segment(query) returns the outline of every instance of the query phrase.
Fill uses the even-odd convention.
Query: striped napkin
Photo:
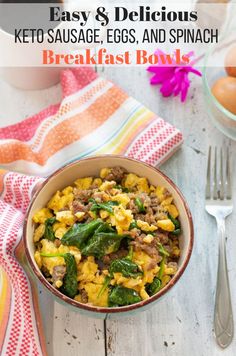
[[[83,157],[107,153],[127,155],[156,166],[168,158],[182,144],[182,136],[179,131],[149,110],[111,82],[99,76],[89,67],[62,71],[61,82],[63,97],[61,104],[54,105],[31,117],[15,125],[0,129],[0,195],[0,345],[1,355],[8,356],[21,355],[45,355],[46,351],[34,283],[31,279],[30,272],[26,274],[21,265],[24,264],[24,253],[21,240],[24,215],[33,193],[43,178],[64,164]]]

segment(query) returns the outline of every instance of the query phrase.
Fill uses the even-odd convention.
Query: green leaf
[[[69,253],[65,253],[64,257],[66,264],[66,273],[63,280],[63,284],[61,288],[62,293],[63,293],[71,298],[74,298],[78,291],[77,272],[77,267],[75,259],[73,255]]]
[[[181,231],[181,229],[176,229],[172,232],[171,233],[171,234],[176,236],[180,235]]]
[[[148,292],[149,296],[151,296],[157,293],[161,288],[162,283],[160,279],[157,277],[156,276],[153,280],[153,282],[149,284],[147,284],[146,288],[147,294]]]
[[[137,197],[135,200],[135,203],[138,208],[139,213],[145,213],[146,211],[144,206],[143,203],[140,198]]]
[[[115,232],[115,231],[112,227],[112,226],[107,223],[103,222],[102,224],[98,226],[99,227],[95,230],[95,234],[101,232]]]
[[[131,191],[127,188],[125,187],[124,187],[121,185],[115,185],[114,188],[122,190],[122,192],[123,192],[127,193]]]
[[[159,248],[159,252],[163,255],[168,257],[169,255],[169,254],[165,249],[161,243],[159,243],[157,244]]]
[[[135,290],[124,287],[118,285],[111,290],[108,297],[108,305],[111,307],[119,306],[123,306],[132,304],[140,302],[142,300],[138,293]]]
[[[64,245],[71,246],[75,246],[80,249],[84,247],[88,239],[93,235],[96,230],[100,225],[104,224],[102,220],[101,219],[97,219],[92,221],[88,223],[78,224],[74,224],[64,235],[61,240],[61,243]]]
[[[100,297],[104,292],[108,286],[112,278],[111,276],[106,276],[102,287],[99,292],[97,296],[97,299],[101,298]]]
[[[113,214],[113,208],[114,206],[118,206],[120,204],[116,201],[110,201],[101,203],[97,203],[95,200],[95,199],[92,198],[88,200],[91,202],[93,202],[93,204],[90,209],[92,211],[105,210],[109,212],[111,214]]]
[[[141,272],[138,265],[130,260],[126,258],[121,258],[123,259],[117,259],[112,261],[110,266],[109,269],[110,274],[112,275],[117,272],[122,273],[123,276],[129,278],[129,277],[134,278],[136,278],[143,275],[143,274],[142,270]]]
[[[174,218],[169,214],[168,213],[168,218],[172,221],[175,226],[175,229],[180,229],[180,224],[179,220]]]
[[[158,273],[158,278],[161,280],[163,276],[165,267],[165,262],[166,258],[164,255],[160,264],[160,269]]]
[[[133,223],[132,221],[129,227],[129,230],[131,230],[135,228],[138,228],[137,221],[133,221]]]
[[[64,257],[65,254],[63,253],[59,254],[61,253],[57,254],[52,254],[42,253],[41,251],[40,255],[43,257]]]
[[[56,217],[54,217],[47,219],[45,222],[45,227],[44,238],[49,239],[47,240],[53,241],[55,240],[55,236],[52,225],[56,222]]]
[[[129,236],[125,235],[118,235],[117,233],[113,232],[96,232],[93,236],[88,242],[87,246],[84,247],[81,252],[83,255],[90,256],[94,256],[100,259],[101,258],[105,255],[110,253],[115,252],[119,249],[120,245],[120,242],[125,238]]]
[[[70,298],[74,298],[78,291],[77,272],[77,267],[75,259],[73,255],[69,253],[50,254],[42,253],[39,254],[43,257],[62,257],[65,259],[66,267],[66,273],[63,279],[63,284],[61,288],[60,289],[62,293],[70,297]]]
[[[133,256],[133,247],[131,244],[129,247],[129,252],[127,256],[126,255],[126,259],[131,260],[132,262]]]

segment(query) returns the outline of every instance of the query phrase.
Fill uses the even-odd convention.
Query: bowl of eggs
[[[230,138],[236,140],[236,37],[234,32],[224,38],[216,45],[211,48],[205,58],[203,78],[206,102],[209,114],[217,128]]]
[[[127,315],[127,313],[144,310],[165,295],[179,280],[188,264],[193,246],[193,226],[191,214],[184,198],[179,190],[171,180],[157,169],[139,161],[125,157],[112,155],[103,155],[84,159],[64,166],[47,178],[34,195],[25,220],[24,229],[24,241],[27,260],[36,279],[60,302],[88,315],[102,318],[107,314],[116,314]]]

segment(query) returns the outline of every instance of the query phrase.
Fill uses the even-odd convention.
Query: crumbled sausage
[[[63,265],[58,265],[53,267],[52,278],[53,284],[54,286],[57,281],[62,281],[65,275],[66,271],[66,267]]]
[[[122,258],[126,256],[127,256],[128,252],[128,251],[124,249],[121,249],[116,252],[110,253],[112,254],[105,255],[103,258],[103,262],[104,264],[109,266],[112,261],[116,259]]]
[[[124,168],[117,166],[112,168],[111,168],[109,172],[104,178],[109,181],[113,181],[113,180],[117,182],[118,183],[120,183],[124,177],[125,173],[127,173],[127,172]]]
[[[58,239],[56,238],[54,242],[55,247],[59,248],[58,247],[62,244],[61,243],[60,239]]]
[[[76,188],[74,190],[75,199],[80,201],[83,202],[88,202],[89,198],[92,196],[93,192],[94,191],[90,189],[86,190],[83,190]]]
[[[82,289],[80,290],[81,300],[82,303],[87,303],[88,301],[88,295],[85,289]]]

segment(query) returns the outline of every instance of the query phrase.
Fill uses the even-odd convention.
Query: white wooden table
[[[47,293],[40,291],[40,297],[45,326],[48,351],[49,356],[94,356],[112,355],[119,356],[147,356],[151,355],[164,356],[214,356],[218,355],[231,356],[236,355],[236,336],[230,347],[223,351],[217,347],[212,333],[213,321],[214,298],[217,266],[217,247],[216,228],[214,220],[205,213],[204,206],[204,192],[207,149],[209,145],[230,145],[232,153],[236,153],[236,143],[229,140],[214,128],[206,113],[202,89],[201,79],[193,78],[191,89],[186,104],[181,105],[178,98],[164,99],[159,95],[158,88],[149,86],[148,75],[144,68],[105,68],[103,75],[112,80],[155,112],[178,127],[184,134],[185,141],[182,147],[161,169],[175,181],[187,199],[193,214],[195,229],[195,239],[194,250],[188,268],[174,289],[151,309],[132,317],[106,321],[89,318],[73,312],[53,301]],[[61,95],[59,86],[42,91],[24,92],[11,87],[0,80],[0,125],[4,126],[18,121],[59,100]],[[227,245],[229,274],[234,313],[236,324],[236,222],[234,213],[228,218],[227,225],[228,240]],[[233,198],[236,199],[236,191]]]

